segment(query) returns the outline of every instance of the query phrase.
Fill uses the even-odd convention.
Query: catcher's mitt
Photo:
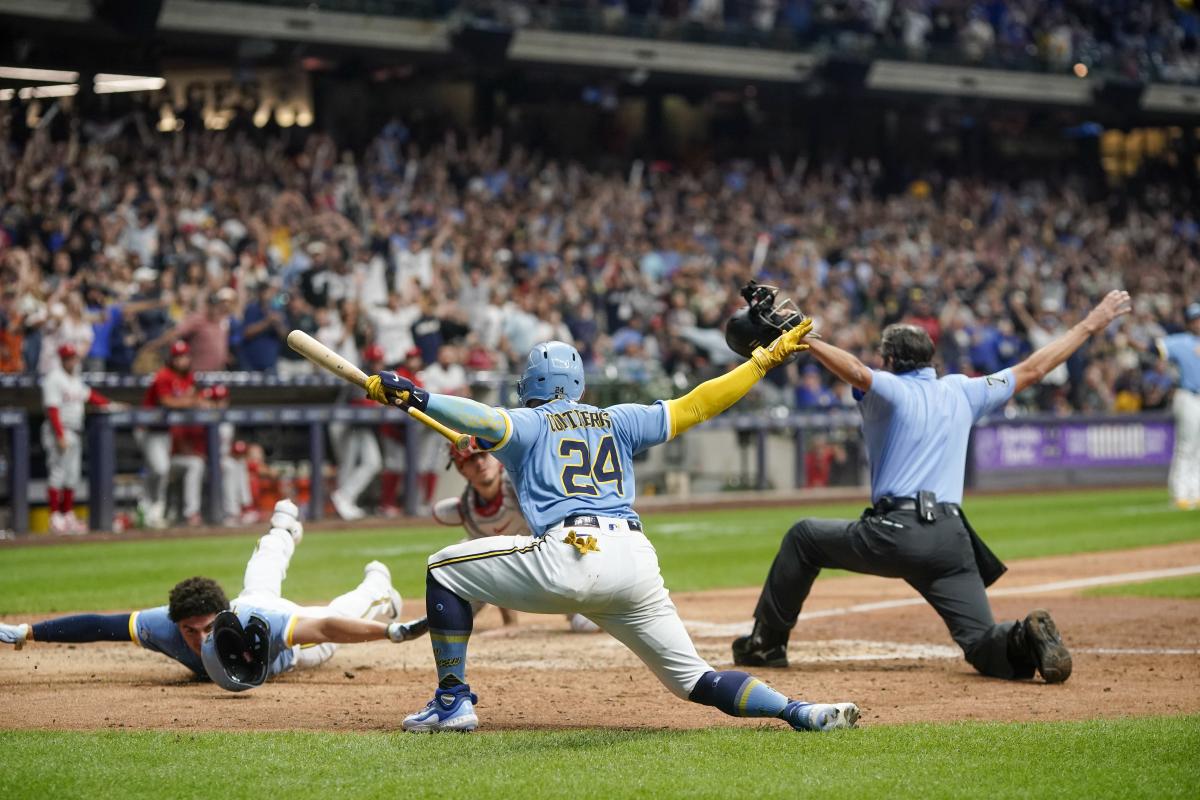
[[[725,337],[729,347],[744,358],[750,358],[755,348],[768,345],[781,334],[793,328],[803,320],[804,316],[790,299],[778,301],[779,287],[764,285],[751,280],[742,288],[741,293],[748,303],[748,307],[735,313],[726,324]]]

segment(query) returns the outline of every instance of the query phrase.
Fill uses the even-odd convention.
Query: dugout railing
[[[987,419],[974,429],[968,456],[967,486],[989,489],[1018,489],[1128,483],[1150,484],[1164,482],[1173,449],[1173,421],[1168,413],[1156,412],[1116,416],[1034,416]],[[86,429],[85,470],[90,527],[94,531],[112,531],[118,500],[118,436],[130,438],[135,428],[164,429],[170,426],[193,425],[204,427],[207,441],[203,512],[209,524],[219,524],[222,511],[222,472],[219,425],[233,423],[245,441],[262,439],[264,429],[290,429],[312,476],[306,517],[316,520],[323,518],[327,499],[323,477],[328,456],[325,438],[330,425],[402,426],[408,464],[416,464],[422,426],[389,408],[341,405],[257,406],[196,410],[134,409],[88,415]],[[811,437],[856,430],[861,420],[855,409],[802,413],[766,409],[724,415],[705,424],[703,431],[736,433],[737,453],[730,452],[727,444],[702,444],[701,436],[688,436],[688,442],[713,451],[725,473],[735,473],[739,457],[746,477],[736,488],[764,490],[789,485],[797,491],[810,485],[805,466]],[[0,435],[5,451],[0,463],[0,481],[7,492],[8,528],[20,534],[29,532],[32,463],[35,459],[29,412],[24,409],[0,408]],[[404,470],[404,511],[410,516],[418,514],[417,469]],[[661,468],[665,471],[687,472],[677,441],[665,445]],[[791,476],[780,464],[780,447],[791,447]],[[865,483],[865,459],[860,456],[851,467],[861,473],[855,484]]]

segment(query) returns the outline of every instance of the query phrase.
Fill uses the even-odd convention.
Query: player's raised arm
[[[782,333],[767,346],[758,346],[750,354],[749,360],[723,375],[700,384],[682,397],[667,401],[671,423],[671,437],[720,414],[742,398],[771,369],[781,364],[794,354],[811,347],[803,338],[812,330],[812,319],[804,318],[792,328]]]
[[[503,414],[498,410],[467,398],[431,393],[417,386],[410,380],[392,371],[369,376],[366,387],[369,399],[390,406],[395,400],[426,413],[433,418],[458,431],[482,438],[493,443],[499,441],[504,437],[508,424]]]
[[[1112,321],[1132,311],[1129,292],[1113,290],[1080,322],[1073,327],[1064,335],[1041,348],[1013,368],[1015,383],[1014,393],[1018,393],[1026,388],[1039,382],[1053,369],[1064,362],[1092,336],[1104,330]]]

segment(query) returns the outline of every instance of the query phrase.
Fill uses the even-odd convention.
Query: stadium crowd
[[[352,358],[378,342],[385,364],[425,370],[435,382],[447,370],[508,371],[538,341],[555,338],[576,343],[594,372],[660,391],[663,385],[688,386],[731,360],[720,326],[742,302],[737,290],[750,277],[781,286],[834,342],[877,364],[872,348],[883,325],[905,319],[929,329],[944,369],[980,375],[1010,365],[1078,318],[1102,289],[1123,285],[1136,296],[1136,312],[1119,329],[1050,377],[1020,405],[1052,411],[1126,411],[1163,407],[1172,379],[1152,353],[1153,338],[1182,325],[1183,288],[1200,283],[1200,230],[1193,212],[1175,207],[1152,187],[1121,214],[1087,201],[1071,182],[1006,185],[930,174],[899,194],[882,194],[878,164],[814,167],[730,162],[692,173],[658,162],[617,175],[547,160],[492,135],[472,140],[450,134],[434,146],[416,147],[398,120],[385,127],[362,155],[342,151],[325,134],[311,133],[300,140],[225,131],[163,136],[139,124],[56,142],[42,130],[0,153],[0,371],[46,374],[65,343],[84,355],[86,369],[145,374],[159,367],[174,340],[189,342],[193,370],[258,370],[298,376],[313,368],[282,344],[288,330],[303,329]],[[806,409],[853,404],[849,394],[812,366],[795,365],[765,385],[759,400]]]
[[[1200,81],[1200,17],[1190,0],[839,0],[547,0],[543,2],[465,1],[461,5],[493,13],[514,26],[562,27],[583,16],[596,28],[654,35],[726,36],[779,46],[832,45],[842,52],[857,50],[920,59],[952,59],[1010,68],[1040,67],[1062,72],[1079,62],[1133,79],[1193,83]]]

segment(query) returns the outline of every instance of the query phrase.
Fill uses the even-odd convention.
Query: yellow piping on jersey
[[[287,646],[290,647],[294,646],[294,630],[300,618],[298,614],[293,614],[286,628],[285,641]]]
[[[136,624],[136,620],[140,612],[134,612],[130,614],[128,622],[128,630],[131,642],[141,646],[140,640],[137,634]]]
[[[511,437],[513,429],[512,421],[506,410],[497,408],[496,411],[500,414],[504,421],[505,429],[503,436],[496,444],[489,448],[479,448],[485,452],[493,452],[503,448],[509,441]]]
[[[752,359],[722,375],[700,384],[682,397],[666,401],[671,438],[725,411],[743,397],[766,373]]]

